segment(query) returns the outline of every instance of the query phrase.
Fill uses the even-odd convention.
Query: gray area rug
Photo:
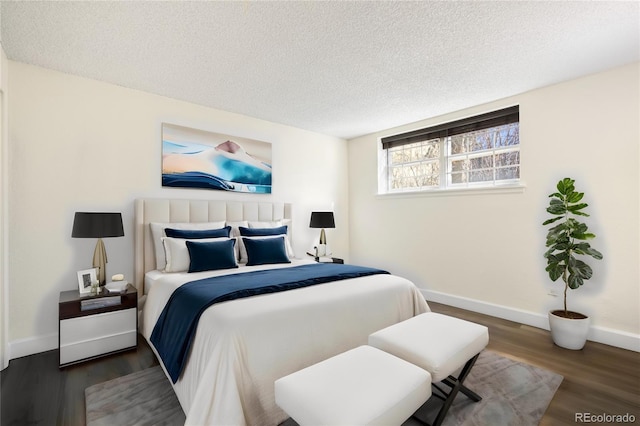
[[[185,416],[168,378],[164,374],[160,366],[156,366],[89,387],[85,389],[86,421],[87,426],[144,425],[183,425],[185,421]]]
[[[538,425],[563,378],[553,372],[506,358],[485,349],[481,354],[465,383],[471,389],[483,397],[482,401],[474,404],[463,395],[459,394],[445,419],[444,426],[529,425]],[[89,387],[85,390],[87,426],[128,425],[182,425],[186,419],[169,381],[158,366]],[[419,418],[431,419],[431,404],[427,403],[416,413]],[[420,423],[410,418],[403,426],[412,426]],[[282,426],[296,425],[295,421],[288,419]]]
[[[464,384],[483,398],[480,402],[474,403],[462,394],[458,394],[444,421],[443,426],[497,426],[506,425],[533,426],[539,424],[549,404],[562,381],[563,377],[551,371],[509,359],[485,349],[481,354]],[[415,414],[420,418],[431,421],[435,416],[434,410],[428,411],[430,404],[426,404]],[[403,426],[411,426],[419,424],[410,418]]]

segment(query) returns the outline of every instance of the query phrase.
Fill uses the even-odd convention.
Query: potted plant
[[[548,229],[546,244],[547,250],[544,255],[547,260],[546,271],[553,282],[562,277],[564,284],[564,309],[549,312],[549,319],[552,338],[555,344],[568,349],[579,350],[584,346],[589,328],[589,317],[580,313],[574,312],[567,309],[567,293],[569,289],[577,289],[592,277],[592,269],[582,258],[589,256],[595,259],[603,259],[602,254],[591,247],[587,240],[595,238],[594,234],[589,232],[587,225],[579,221],[575,217],[589,215],[583,211],[588,205],[582,201],[584,194],[575,190],[574,179],[564,178],[557,183],[557,191],[549,195],[551,199],[547,210],[553,217],[543,222],[543,226],[556,224]]]

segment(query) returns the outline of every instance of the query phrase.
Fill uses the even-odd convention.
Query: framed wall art
[[[162,187],[194,188],[265,194],[271,193],[272,171],[272,143],[235,136],[193,129],[166,123],[162,123]]]

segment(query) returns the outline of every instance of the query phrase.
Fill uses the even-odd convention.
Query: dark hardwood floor
[[[575,417],[576,413],[619,415],[629,414],[635,416],[635,424],[640,424],[640,353],[591,342],[582,351],[570,351],[554,346],[547,331],[484,315],[430,302],[431,310],[483,324],[489,327],[490,341],[488,348],[507,357],[551,370],[565,377],[543,418],[541,425],[548,426],[576,425]],[[143,337],[139,336],[137,349],[58,370],[58,350],[51,351],[13,360],[0,376],[1,399],[0,408],[0,421],[2,426],[17,425],[85,425],[84,389],[89,386],[159,364]]]
[[[640,353],[588,341],[581,351],[566,350],[554,345],[548,331],[444,305],[428,302],[433,311],[457,317],[485,325],[489,328],[490,339],[488,349],[510,358],[556,372],[564,377],[540,424],[546,426],[576,425],[576,413],[623,415],[629,413],[635,417],[635,424],[640,424]],[[590,424],[613,424],[610,422]]]
[[[93,360],[61,369],[58,368],[59,357],[58,349],[12,360],[7,368],[1,372],[0,379],[1,396],[0,409],[0,422],[1,426],[44,425],[85,425],[84,388],[157,365],[158,361],[143,337],[139,334],[137,349]]]

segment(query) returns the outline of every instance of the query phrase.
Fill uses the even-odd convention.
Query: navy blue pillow
[[[231,226],[227,226],[224,228],[216,229],[194,230],[185,230],[179,229],[165,228],[165,233],[167,237],[179,238],[184,239],[200,239],[209,238],[228,237],[230,236]]]
[[[186,241],[186,245],[188,249],[190,257],[189,273],[220,269],[237,268],[238,266],[236,262],[234,246],[235,246],[235,239],[221,241],[201,242]]]
[[[272,238],[260,239],[243,238],[243,241],[246,248],[248,257],[247,266],[282,263],[291,263],[287,254],[285,244],[285,236]]]
[[[165,228],[164,231],[167,237],[178,238],[182,238],[192,240],[196,240],[204,238],[219,238],[224,237],[228,238],[231,233],[231,226],[225,226],[224,228],[216,229],[181,229]]]
[[[282,235],[287,233],[287,225],[282,226],[274,228],[253,228],[239,227],[240,235],[243,236],[265,236],[278,235]]]

